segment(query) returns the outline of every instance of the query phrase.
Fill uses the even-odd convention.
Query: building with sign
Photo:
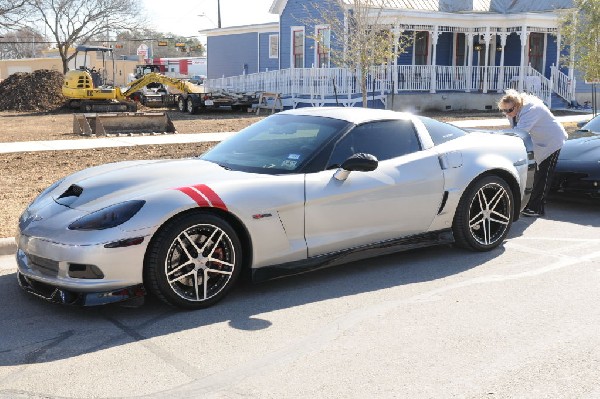
[[[155,58],[151,60],[151,64],[160,65],[165,75],[178,78],[187,78],[200,75],[205,76],[207,75],[207,57],[179,57],[175,58]]]

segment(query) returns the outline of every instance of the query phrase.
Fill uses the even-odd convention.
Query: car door
[[[420,233],[427,230],[439,208],[443,197],[443,177],[437,155],[433,151],[421,150],[421,145],[412,122],[408,120],[395,120],[372,122],[357,126],[348,132],[334,147],[327,170],[306,175],[305,232],[309,257],[381,241]],[[351,172],[346,180],[340,181],[333,177],[336,167],[354,153],[368,153],[377,157],[379,161],[378,167],[372,172]]]

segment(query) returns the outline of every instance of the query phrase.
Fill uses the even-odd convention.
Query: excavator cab
[[[77,66],[78,56],[75,57],[75,69],[71,70],[66,73],[62,88],[62,95],[67,98],[68,103],[71,108],[78,108],[84,112],[104,112],[127,111],[136,111],[137,107],[135,103],[130,101],[124,101],[120,96],[119,88],[116,88],[114,84],[115,70],[115,64],[113,54],[113,49],[109,47],[79,45],[76,49],[77,53],[83,53],[83,65]],[[90,61],[88,57],[88,52],[93,52],[100,53],[102,57],[101,67],[90,66]],[[109,75],[109,68],[113,70]]]

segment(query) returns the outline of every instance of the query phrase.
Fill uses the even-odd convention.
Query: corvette
[[[571,135],[561,150],[555,170],[551,188],[551,192],[561,195],[589,197],[595,199],[600,199],[600,117],[596,116],[591,120],[583,125]]]
[[[464,131],[456,127],[424,117],[384,110],[330,107],[284,111],[257,122],[196,158],[173,160],[125,161],[89,168],[63,178],[42,192],[20,216],[17,240],[18,282],[25,291],[53,302],[90,306],[125,300],[151,293],[172,306],[191,309],[209,307],[224,297],[246,269],[256,282],[407,249],[450,243],[475,251],[488,251],[501,245],[528,198],[536,161],[523,140],[515,136]]]

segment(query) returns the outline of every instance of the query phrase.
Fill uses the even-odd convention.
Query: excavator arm
[[[201,94],[204,92],[202,87],[200,87],[189,82],[174,78],[169,77],[158,73],[149,73],[138,79],[133,81],[124,91],[121,91],[121,95],[125,98],[137,91],[141,90],[144,87],[151,83],[160,83],[185,93],[192,93]]]

